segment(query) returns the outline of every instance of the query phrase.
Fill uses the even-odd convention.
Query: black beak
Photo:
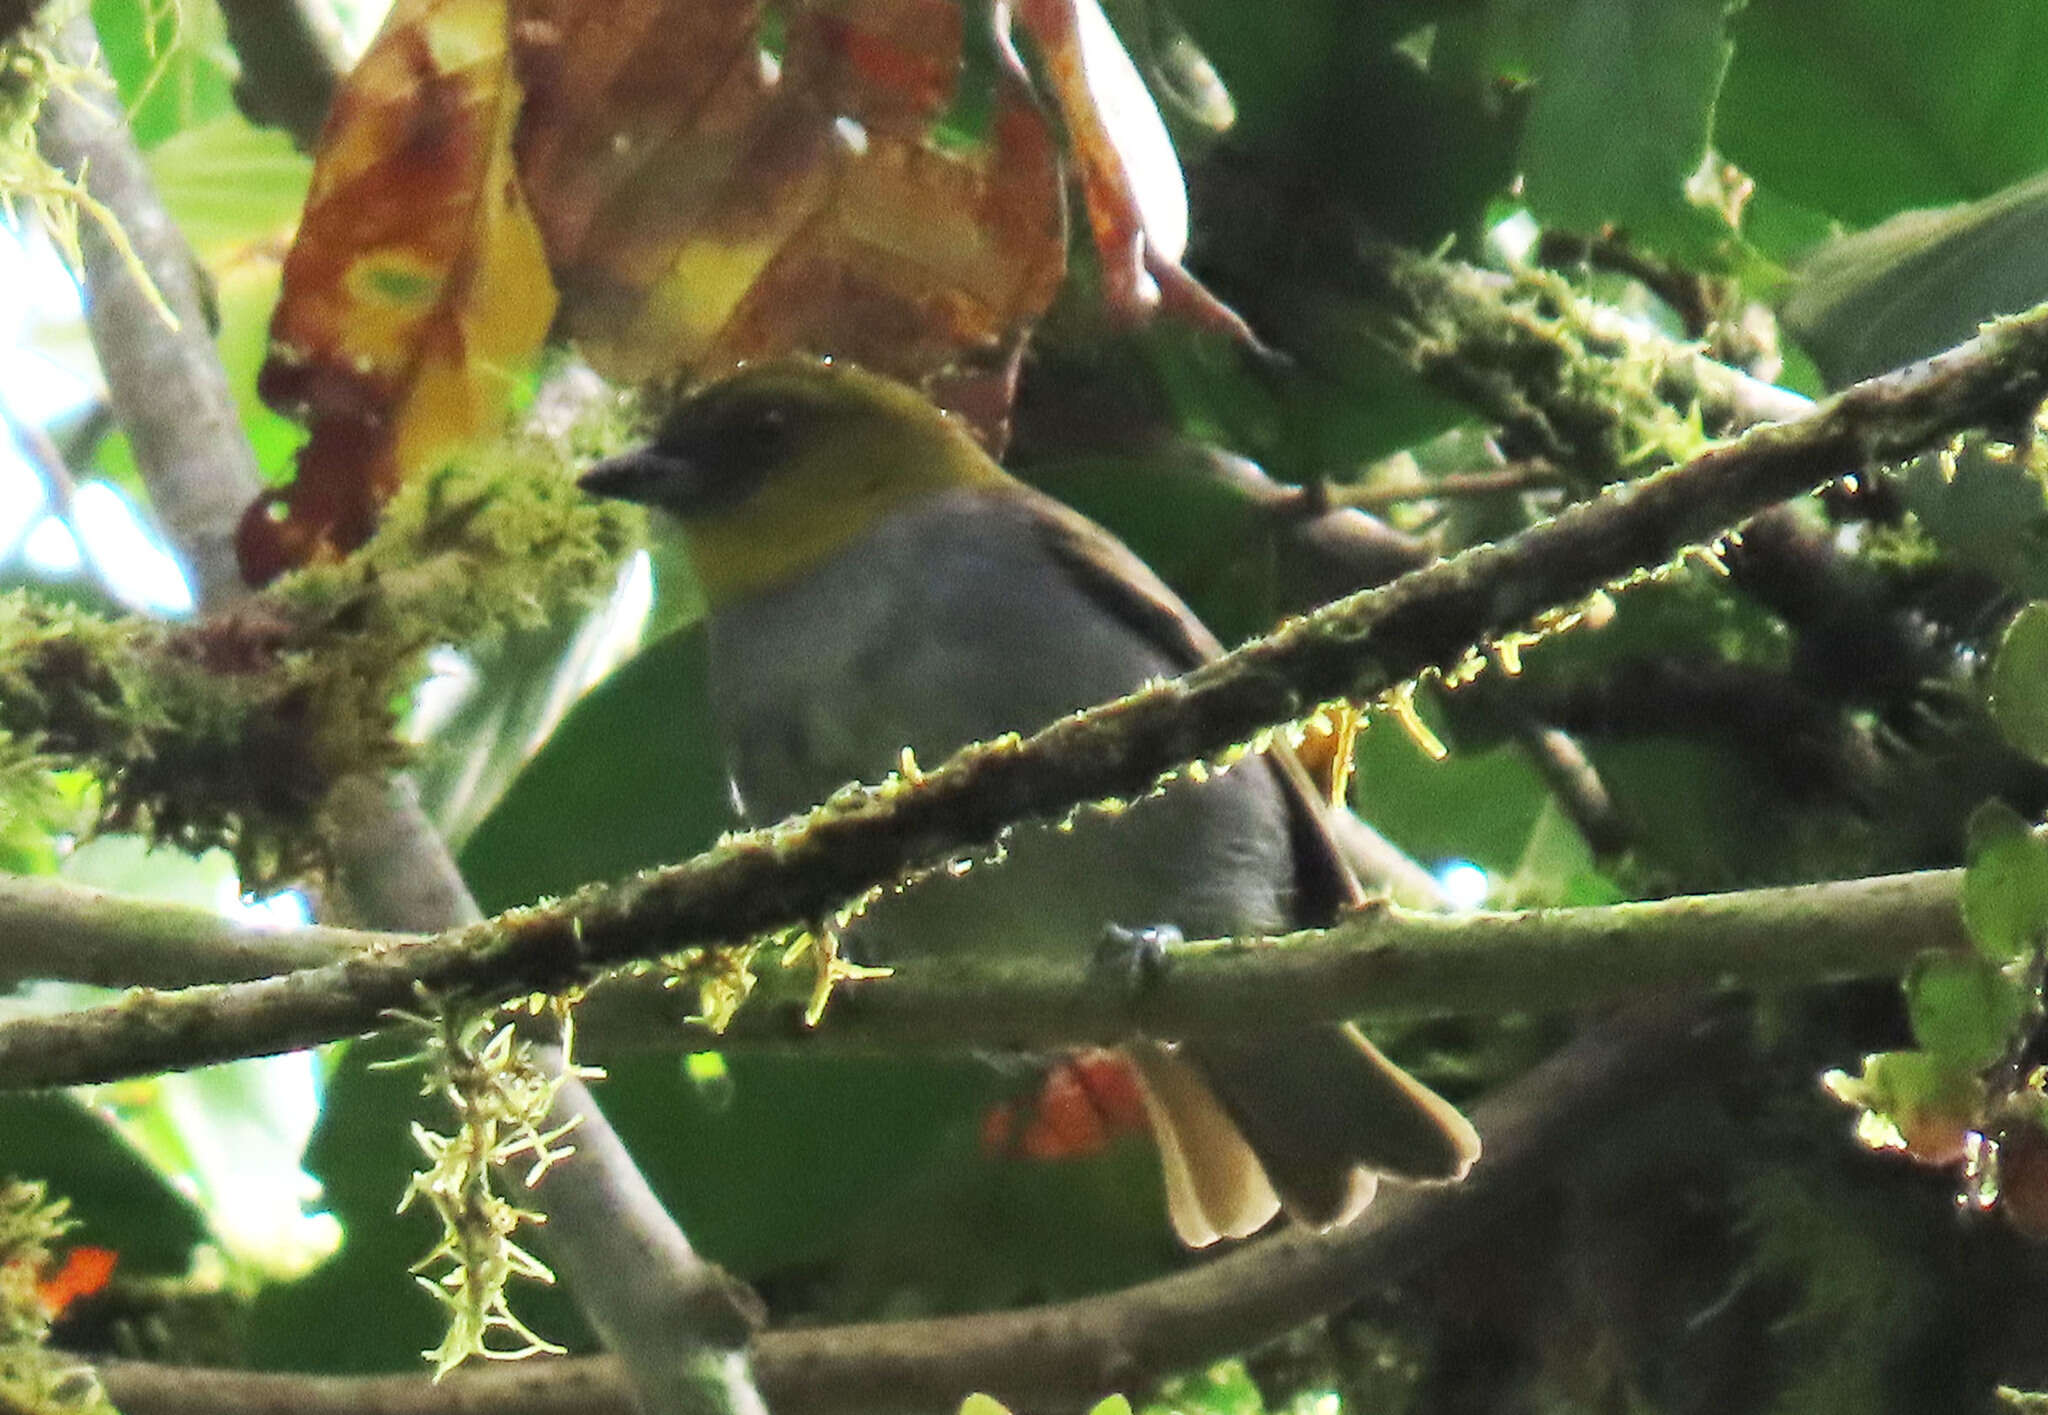
[[[691,463],[648,447],[597,462],[577,479],[580,488],[593,496],[635,502],[652,506],[675,506],[689,502],[699,480]]]

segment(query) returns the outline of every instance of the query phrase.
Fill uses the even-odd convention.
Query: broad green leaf
[[[1440,5],[1346,0],[1293,0],[1280,23],[1270,8],[1237,0],[1177,0],[1173,10],[1216,70],[1235,103],[1237,120],[1223,144],[1235,152],[1250,153],[1292,187],[1305,183],[1323,198],[1353,210],[1381,235],[1429,247],[1451,234],[1474,234],[1486,205],[1513,177],[1512,153],[1522,105],[1498,83],[1483,18]],[[1262,290],[1275,284],[1280,272],[1269,264],[1256,279]],[[1205,217],[1199,191],[1194,220],[1199,238]],[[1276,213],[1257,212],[1260,223]]]
[[[1981,198],[2048,166],[2048,127],[2039,120],[2039,73],[2048,56],[2048,7],[1998,0],[1753,0],[1732,21],[1735,53],[1716,113],[1714,146],[1768,189],[1855,226],[1869,225],[1902,210]]]
[[[148,165],[161,197],[200,258],[211,266],[238,248],[259,242],[279,244],[295,226],[311,182],[312,160],[296,151],[282,131],[254,126],[233,112],[171,135],[148,152]]]
[[[1686,199],[1685,185],[1705,157],[1715,101],[1729,57],[1725,0],[1575,0],[1530,6],[1525,0],[1503,0],[1496,8],[1516,13],[1532,30],[1528,55],[1536,90],[1523,127],[1520,155],[1528,206],[1542,222],[1565,229],[1592,233],[1611,223],[1643,243],[1657,248],[1699,249],[1727,230]]]
[[[2001,802],[1991,801],[1980,807],[1969,823],[1969,862],[1964,878],[1962,897],[1965,925],[1982,954],[1996,964],[2030,957],[2048,932],[2048,842],[2037,836],[2017,814]]]
[[[185,1273],[195,1246],[210,1240],[207,1226],[193,1205],[105,1123],[69,1095],[54,1093],[0,1095],[0,1176],[47,1180],[53,1193],[70,1199],[80,1227],[71,1237],[116,1251],[125,1276],[167,1276]]]
[[[101,46],[140,144],[147,150],[185,128],[197,126],[234,111],[232,88],[238,65],[227,43],[224,23],[217,6],[178,0],[92,0],[91,13]]]
[[[1924,1049],[1965,1070],[1982,1070],[2007,1053],[2028,1010],[2027,996],[1997,965],[1981,957],[1930,955],[1917,962],[1905,981],[1905,995],[1915,1038]]]
[[[1498,747],[1482,751],[1454,750],[1441,762],[1428,757],[1391,714],[1374,714],[1360,737],[1353,801],[1356,811],[1430,869],[1452,859],[1467,859],[1497,878],[1508,878],[1522,856],[1534,824],[1548,804],[1549,793],[1517,747]],[[1434,730],[1442,731],[1441,720],[1426,700],[1417,701]]]
[[[1528,841],[1513,873],[1502,888],[1502,897],[1516,908],[1592,906],[1620,903],[1624,895],[1600,869],[1583,834],[1552,800],[1545,803],[1529,833]]]
[[[1993,666],[1990,701],[1993,716],[2007,741],[2034,760],[2048,763],[2048,601],[2037,600],[2024,607],[2003,632]]]
[[[582,695],[634,653],[649,613],[650,577],[644,557],[625,566],[608,601],[581,617],[567,617],[538,629],[513,632],[494,644],[467,654],[457,665],[469,681],[458,688],[462,699],[447,713],[431,707],[425,690],[415,717],[415,731],[432,739],[417,775],[423,802],[444,838],[459,851],[479,822],[497,806],[505,791]]]
[[[1840,239],[1814,252],[1798,271],[1797,282],[1782,310],[1785,324],[1836,387],[1930,356],[1970,336],[1987,319],[2028,309],[2048,296],[2048,178],[2034,177],[1976,203],[1900,214],[1867,231]]]
[[[459,856],[467,879],[483,907],[492,911],[689,857],[734,823],[726,798],[722,757],[709,719],[702,634],[683,630],[656,640],[574,706],[470,837]]]

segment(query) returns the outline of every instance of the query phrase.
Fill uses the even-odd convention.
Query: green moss
[[[408,489],[393,502],[381,533],[349,560],[297,573],[231,613],[181,626],[110,618],[18,593],[0,600],[0,789],[62,768],[88,770],[101,784],[99,825],[136,832],[192,852],[227,848],[251,887],[318,870],[323,859],[317,815],[333,783],[348,773],[397,767],[408,754],[397,724],[426,650],[440,644],[467,645],[583,607],[609,587],[636,534],[631,515],[583,498],[563,474],[561,452],[529,439],[458,464]]]

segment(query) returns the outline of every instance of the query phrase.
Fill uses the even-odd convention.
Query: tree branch
[[[661,1202],[545,1023],[529,1018],[521,1027],[535,1043],[534,1065],[558,1085],[546,1128],[568,1127],[570,1147],[523,1199],[545,1217],[540,1240],[590,1326],[619,1361],[639,1415],[766,1415],[744,1346],[761,1321],[758,1300],[717,1266],[702,1260]],[[409,779],[364,776],[340,784],[328,808],[343,894],[353,915],[373,924],[411,928],[471,924],[481,916],[445,843],[427,820]]]
[[[241,515],[261,487],[254,455],[241,426],[199,297],[200,267],[154,193],[124,117],[107,99],[52,94],[38,129],[44,148],[117,219],[176,320],[167,322],[153,305],[142,279],[103,231],[83,229],[89,324],[111,397],[170,538],[193,566],[199,603],[217,609],[244,594],[232,540]],[[549,1249],[575,1280],[573,1292],[589,1319],[623,1361],[644,1415],[763,1415],[742,1346],[749,1326],[724,1274],[697,1258],[578,1079],[571,1074],[557,1092],[553,1122],[576,1121],[578,1150],[553,1168],[533,1202],[551,1217]],[[426,822],[408,784],[362,774],[325,793],[338,877],[360,917],[397,927],[440,928],[473,922],[479,914],[444,846]],[[97,45],[88,19],[67,26],[61,46],[81,66],[96,62]],[[230,967],[236,961],[197,946],[221,942],[188,920],[178,942]],[[562,1073],[562,1053],[543,1045],[539,1062]],[[301,931],[294,943],[332,944],[325,932]]]
[[[55,89],[45,101],[36,131],[44,154],[114,216],[162,303],[161,309],[133,263],[96,221],[80,222],[79,240],[85,267],[87,325],[98,360],[150,491],[152,506],[195,579],[195,598],[218,607],[244,592],[232,543],[240,517],[262,486],[260,473],[211,337],[201,268],[157,195],[99,59],[97,41],[89,19],[82,15],[64,26],[57,46],[65,60],[102,77],[105,86]],[[170,416],[134,416],[144,408],[172,411]]]
[[[1111,1392],[1139,1393],[1159,1377],[1255,1346],[1348,1301],[1369,1285],[1399,1281],[1545,1199],[1542,1182],[1596,1139],[1603,1128],[1728,1045],[1728,1027],[1702,1023],[1691,1014],[1662,1011],[1631,1015],[1595,1028],[1473,1110],[1488,1143],[1487,1162],[1458,1186],[1387,1191],[1353,1224],[1319,1235],[1295,1229],[1252,1243],[1212,1262],[1113,1294],[1016,1312],[763,1333],[751,1348],[763,1392],[778,1415],[953,1411],[969,1392],[987,1391],[1023,1410],[1076,1405]],[[179,1369],[114,1361],[99,1368],[111,1396],[128,1415],[529,1415],[624,1415],[631,1409],[612,1360],[599,1358],[536,1363],[460,1376],[436,1386],[419,1377],[336,1378]]]
[[[1919,453],[1970,427],[2023,438],[2048,387],[2048,305],[2004,322],[1940,357],[1856,386],[1790,423],[1760,427],[1683,465],[1609,490],[1497,545],[1483,545],[1317,611],[1184,676],[1054,723],[1031,738],[973,745],[930,774],[841,794],[806,817],[734,838],[699,857],[617,885],[586,888],[556,907],[515,912],[467,931],[346,963],[216,990],[140,998],[64,1020],[65,1034],[0,1033],[0,1075],[16,1085],[51,1084],[291,1048],[373,1029],[387,1010],[411,1006],[419,991],[487,1000],[587,983],[609,968],[693,945],[726,943],[821,918],[868,889],[990,845],[1018,821],[1053,818],[1106,797],[1135,798],[1185,762],[1220,756],[1334,698],[1368,699],[1429,670],[1469,671],[1475,649],[1524,631],[1544,614],[1711,538],[1775,502],[1871,464]]]
[[[228,38],[243,69],[233,91],[238,106],[251,122],[284,129],[301,151],[312,152],[350,61],[346,40],[330,6],[320,0],[225,0],[220,6]]]
[[[1447,915],[1375,905],[1332,927],[1275,939],[1223,940],[1177,947],[1166,971],[1137,998],[1105,985],[1081,962],[980,955],[908,965],[884,981],[844,986],[819,1031],[803,1027],[808,984],[773,975],[722,1036],[685,1020],[693,999],[629,981],[599,989],[584,1009],[597,1036],[624,1031],[686,1049],[758,1044],[864,1049],[1018,1047],[1117,1042],[1137,1033],[1174,1037],[1342,1019],[1565,1009],[1605,1003],[1664,989],[1722,986],[1768,989],[1900,972],[1925,950],[1968,951],[1959,905],[1960,871],[1942,871],[1586,908]],[[411,1004],[412,960],[463,953],[492,935],[490,925],[432,937],[314,929],[277,936],[277,963],[333,948],[344,961],[256,982],[168,997],[148,993],[110,1007],[0,1024],[0,1085],[16,1087],[103,1080],[195,1064],[193,1026],[200,1017],[230,1055],[245,1055],[244,1028],[285,1050],[335,1038],[324,1019],[357,1013],[361,991],[393,992]],[[86,963],[59,976],[146,958],[150,945],[191,952],[162,966],[185,976],[216,957],[239,969],[262,956],[264,938],[235,930],[186,906],[88,896],[73,908],[62,885],[0,888],[0,931],[56,902],[62,914],[89,911],[96,929],[75,928],[66,941]]]
[[[53,879],[0,874],[0,935],[7,943],[0,955],[0,988],[31,979],[57,979],[113,988],[176,988],[257,978],[330,963],[363,947],[361,933],[318,927],[261,931],[233,923],[210,910],[106,893]]]

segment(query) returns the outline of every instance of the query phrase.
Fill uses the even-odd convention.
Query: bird
[[[1111,533],[1002,470],[961,423],[907,385],[847,362],[787,356],[748,364],[678,402],[646,444],[593,465],[579,480],[589,494],[642,503],[676,523],[706,598],[710,700],[735,802],[748,822],[765,825],[807,808],[851,780],[877,781],[906,759],[935,763],[971,742],[1037,729],[1063,715],[1192,669],[1223,650],[1178,597]],[[1013,830],[1000,860],[883,896],[845,927],[840,944],[861,962],[893,964],[972,949],[1025,950],[1067,960],[1100,959],[1106,939],[1246,936],[1330,923],[1368,898],[1335,846],[1321,799],[1282,747],[1221,772],[1185,777],[1117,812]],[[1161,1159],[1169,1217],[1180,1240],[1195,1248],[1259,1231],[1281,1211],[1317,1230],[1354,1219],[1386,1176],[1417,1183],[1460,1180],[1479,1155],[1477,1132],[1453,1106],[1394,1064],[1350,1024],[1255,1028],[1241,1035],[1127,1043]]]

